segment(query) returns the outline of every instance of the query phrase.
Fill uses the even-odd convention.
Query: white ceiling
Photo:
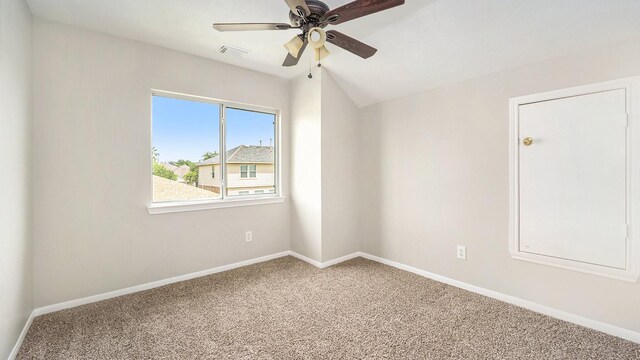
[[[347,93],[360,107],[486,74],[545,60],[551,58],[640,36],[640,0],[408,0],[404,6],[339,25],[334,28],[380,49],[374,57],[364,60],[329,44],[332,54],[323,62]],[[35,16],[166,47],[290,79],[308,70],[311,61],[310,50],[295,69],[280,67],[287,51],[281,46],[294,35],[295,31],[220,33],[211,29],[212,22],[288,22],[288,9],[284,0],[27,0]],[[250,54],[243,60],[220,54],[216,50],[223,44],[233,45],[250,50]],[[349,0],[325,0],[331,8],[346,4]]]

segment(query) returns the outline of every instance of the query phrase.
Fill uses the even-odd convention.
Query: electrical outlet
[[[247,231],[245,234],[245,241],[247,242],[251,242],[252,240],[252,231]]]
[[[457,258],[459,259],[466,260],[466,246],[457,246]]]

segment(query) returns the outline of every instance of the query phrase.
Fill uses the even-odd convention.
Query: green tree
[[[202,156],[202,161],[205,161],[217,156],[218,156],[218,152],[216,151],[212,152],[210,151],[206,151]]]
[[[184,180],[189,184],[197,184],[198,182],[198,173],[197,169],[195,170],[192,169],[191,171],[186,174],[185,173]]]
[[[179,159],[181,160],[169,162],[175,166],[179,167],[183,165],[185,165],[189,166],[192,171],[195,168],[197,168],[196,163],[193,162],[189,160]]]
[[[154,162],[153,167],[153,175],[175,181],[179,177],[175,173],[166,168],[162,165],[156,162]]]
[[[173,165],[179,167],[185,165],[189,166],[190,170],[186,175],[185,173],[184,179],[188,184],[197,185],[198,179],[198,168],[197,164],[189,160],[179,159],[181,160],[169,162]]]

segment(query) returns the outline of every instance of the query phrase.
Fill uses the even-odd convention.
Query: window
[[[241,178],[256,178],[257,172],[257,166],[254,164],[250,164],[248,165],[242,165],[240,166],[240,170]]]
[[[152,98],[152,113],[153,203],[222,200],[239,196],[278,194],[277,187],[277,111],[202,98],[158,92],[154,92]]]
[[[225,108],[226,119],[225,124],[226,174],[227,184],[225,196],[229,198],[240,195],[248,195],[257,196],[264,195],[264,193],[256,193],[255,190],[273,190],[272,194],[277,193],[276,188],[276,122],[277,117],[275,113],[254,111],[231,106]]]

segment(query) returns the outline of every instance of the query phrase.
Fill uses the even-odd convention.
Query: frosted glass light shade
[[[315,59],[316,61],[320,61],[325,58],[330,54],[329,50],[324,46],[315,49]]]
[[[287,42],[284,46],[292,57],[298,58],[299,53],[301,49],[303,46],[303,40],[298,36],[293,36],[295,37],[288,42]]]
[[[310,29],[307,35],[307,39],[311,47],[316,48],[316,49],[324,46],[326,39],[326,35],[325,31],[321,28],[317,27]],[[319,39],[318,40],[314,40],[314,34],[318,34],[319,35]]]

